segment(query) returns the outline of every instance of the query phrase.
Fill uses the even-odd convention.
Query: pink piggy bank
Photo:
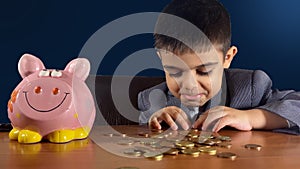
[[[21,143],[35,143],[39,142],[43,139],[56,143],[62,143],[71,141],[77,139],[83,139],[87,137],[93,125],[95,118],[95,107],[93,97],[85,82],[90,70],[90,64],[88,60],[83,58],[77,58],[68,63],[64,70],[50,69],[45,69],[44,65],[40,59],[30,54],[24,54],[20,59],[18,65],[18,71],[23,79],[12,92],[10,100],[8,102],[8,115],[13,127],[9,134],[9,138],[12,140],[17,140]]]

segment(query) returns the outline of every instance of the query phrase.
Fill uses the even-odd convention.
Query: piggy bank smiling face
[[[59,116],[61,112],[66,112],[70,108],[72,99],[72,93],[71,88],[70,81],[68,81],[70,74],[66,72],[58,70],[48,70],[44,69],[36,72],[28,77],[28,81],[26,80],[23,82],[24,86],[20,85],[21,87],[19,91],[19,97],[18,102],[19,106],[23,111],[24,114],[33,119],[45,120],[51,118]]]

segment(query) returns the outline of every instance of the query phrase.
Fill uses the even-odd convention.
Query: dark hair
[[[195,49],[202,51],[208,49],[207,47],[212,44],[216,45],[220,45],[222,52],[223,50],[224,55],[230,47],[231,43],[231,26],[229,14],[222,4],[216,0],[172,0],[163,10],[158,19],[156,24],[154,36],[155,42],[154,46],[159,49],[170,51],[179,54],[195,51]],[[197,33],[194,31],[190,31],[187,25],[189,25],[182,22],[175,21],[174,16],[181,18],[189,22],[198,29]],[[188,46],[185,42],[189,42]],[[172,16],[171,18],[168,16]]]

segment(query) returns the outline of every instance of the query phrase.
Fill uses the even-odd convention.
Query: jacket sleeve
[[[147,89],[143,91],[138,94],[138,106],[140,113],[139,120],[139,124],[144,125],[142,124],[147,124],[152,114],[159,110],[160,109],[166,106],[167,99],[166,98],[166,92],[167,88],[165,83],[162,83],[158,85],[151,88]]]
[[[264,72],[259,70],[253,71],[252,82],[252,100],[254,105],[259,105],[257,108],[263,109],[276,114],[286,119],[289,126],[288,128],[276,129],[275,132],[282,132],[300,135],[299,125],[300,127],[300,93],[293,90],[288,90],[280,91],[276,89],[272,89],[272,82],[268,75]]]

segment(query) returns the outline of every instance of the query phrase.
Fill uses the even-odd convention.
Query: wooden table
[[[141,126],[113,126],[112,128],[107,126],[99,126],[94,128],[88,139],[75,141],[63,144],[56,144],[45,142],[34,144],[19,144],[18,142],[9,140],[7,132],[0,132],[0,169],[42,169],[46,168],[57,169],[114,169],[127,166],[136,167],[142,169],[159,169],[163,168],[178,169],[198,168],[209,169],[251,169],[281,169],[285,168],[292,169],[300,169],[300,136],[262,131],[256,131],[244,132],[232,130],[223,130],[218,133],[221,135],[230,136],[232,145],[231,149],[218,149],[218,151],[229,151],[237,154],[238,156],[235,160],[225,159],[205,154],[195,157],[181,154],[177,156],[164,156],[163,160],[157,161],[145,158],[136,157],[132,158],[121,156],[123,150],[119,148],[126,149],[134,145],[120,145],[115,143],[116,140],[124,139],[121,133],[126,133],[128,137],[139,139],[138,133],[144,132],[148,132],[148,128]],[[244,145],[250,143],[259,144],[263,146],[260,151],[244,149]],[[119,151],[121,155],[115,154]],[[108,134],[116,133],[112,136]],[[113,149],[109,151],[109,147]]]

